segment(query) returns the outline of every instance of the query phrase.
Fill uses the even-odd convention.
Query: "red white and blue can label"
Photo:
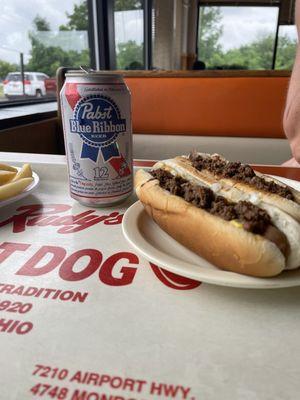
[[[72,196],[84,204],[93,205],[108,205],[119,201],[129,196],[133,190],[132,161],[131,107],[130,94],[122,79],[114,76],[102,77],[103,76],[67,76],[65,84],[61,92],[61,102],[66,151],[68,160],[70,191]]]

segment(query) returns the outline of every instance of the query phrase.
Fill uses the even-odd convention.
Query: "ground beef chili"
[[[263,235],[271,223],[270,217],[267,212],[247,201],[241,201],[237,203],[231,203],[223,197],[215,195],[211,189],[193,184],[186,180],[178,176],[175,176],[168,172],[162,169],[151,170],[150,173],[154,178],[158,179],[161,187],[173,194],[183,198],[183,199],[199,208],[204,209],[210,213],[228,221],[237,220],[242,224],[244,229],[254,233]]]
[[[273,193],[290,200],[294,200],[294,196],[289,188],[279,185],[272,181],[268,181],[261,177],[256,175],[253,169],[249,165],[238,162],[234,162],[224,161],[220,156],[204,157],[196,153],[190,153],[189,158],[192,163],[193,167],[200,171],[203,169],[209,171],[222,178],[231,178],[235,180],[247,183],[258,189]]]

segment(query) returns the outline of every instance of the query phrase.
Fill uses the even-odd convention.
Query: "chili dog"
[[[187,157],[177,157],[159,162],[148,172],[140,169],[135,175],[135,185],[137,196],[143,204],[147,212],[162,229],[179,242],[216,266],[222,269],[243,274],[260,277],[269,277],[277,275],[286,269],[293,269],[300,266],[300,224],[296,219],[272,204],[261,202],[256,199],[260,194],[259,188],[254,192],[244,193],[231,186],[220,183],[218,179],[207,174],[203,180],[200,172],[191,165],[192,161]]]
[[[181,165],[186,167],[200,179],[204,182],[213,183],[219,183],[223,187],[228,189],[233,188],[243,193],[245,198],[250,198],[254,193],[259,201],[273,205],[288,213],[300,222],[300,192],[269,176],[265,175],[253,170],[251,166],[237,162],[230,162],[220,155],[216,154],[211,155],[203,153],[193,152],[187,157],[176,157],[176,161]],[[235,191],[231,191],[233,197]]]

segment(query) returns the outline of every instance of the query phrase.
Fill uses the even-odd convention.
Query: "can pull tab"
[[[95,72],[95,70],[86,66],[80,66],[80,69],[86,73],[87,74],[92,73],[90,72]]]

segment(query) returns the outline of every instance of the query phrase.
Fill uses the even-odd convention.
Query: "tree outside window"
[[[209,69],[242,69],[259,70],[272,69],[278,13],[278,7],[213,7],[205,6],[199,8],[198,52],[198,59],[204,62]],[[293,36],[284,33],[278,36],[276,64],[275,69],[291,69],[294,61],[297,41]],[[242,12],[246,15],[249,9],[255,9],[256,15],[260,13],[265,13],[268,17],[265,29],[257,30],[260,26],[247,18],[244,23],[245,31],[239,30],[237,36],[245,42],[243,43],[225,42],[228,37],[228,31],[237,29],[234,25],[233,15],[240,19]],[[231,19],[228,11],[232,9],[232,14]],[[247,32],[249,36],[247,39]]]

